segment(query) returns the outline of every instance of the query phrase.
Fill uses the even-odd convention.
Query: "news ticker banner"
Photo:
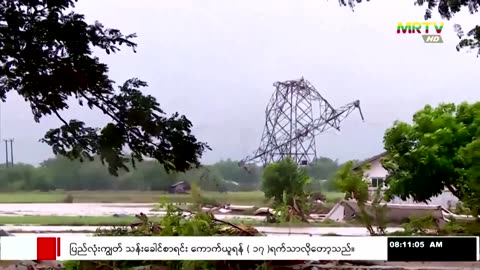
[[[228,237],[224,236],[214,237],[100,237],[72,236],[46,237],[24,236],[12,236],[8,237],[0,237],[0,260],[354,260],[409,261],[479,261],[479,237],[373,237],[313,236],[309,237],[295,236]]]

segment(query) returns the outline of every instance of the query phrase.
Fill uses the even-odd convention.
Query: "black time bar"
[[[466,261],[476,261],[479,253],[478,246],[478,237],[472,237],[468,236],[466,237],[388,237],[388,261]]]

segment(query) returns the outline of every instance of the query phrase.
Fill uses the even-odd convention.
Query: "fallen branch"
[[[254,236],[258,235],[258,230],[257,233],[250,232],[232,223],[222,220],[215,218],[213,214],[210,212],[209,212],[211,216],[212,221],[226,225],[236,229],[248,235],[249,236]],[[177,211],[181,212],[185,212],[191,214],[191,215],[195,215],[197,213],[193,213],[195,212],[189,210],[185,210],[177,206],[173,206],[175,207]]]

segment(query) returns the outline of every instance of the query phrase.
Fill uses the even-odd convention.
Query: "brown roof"
[[[353,170],[357,169],[380,158],[381,158],[387,154],[387,152],[385,151],[368,159],[357,164],[353,167]]]

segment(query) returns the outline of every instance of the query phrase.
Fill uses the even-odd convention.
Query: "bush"
[[[74,201],[74,197],[70,194],[68,194],[68,195],[64,197],[63,202],[64,203],[73,203]]]
[[[203,195],[201,190],[199,186],[195,183],[191,183],[191,194],[192,200],[196,207],[211,206],[219,206],[219,202],[216,199],[207,197]]]

